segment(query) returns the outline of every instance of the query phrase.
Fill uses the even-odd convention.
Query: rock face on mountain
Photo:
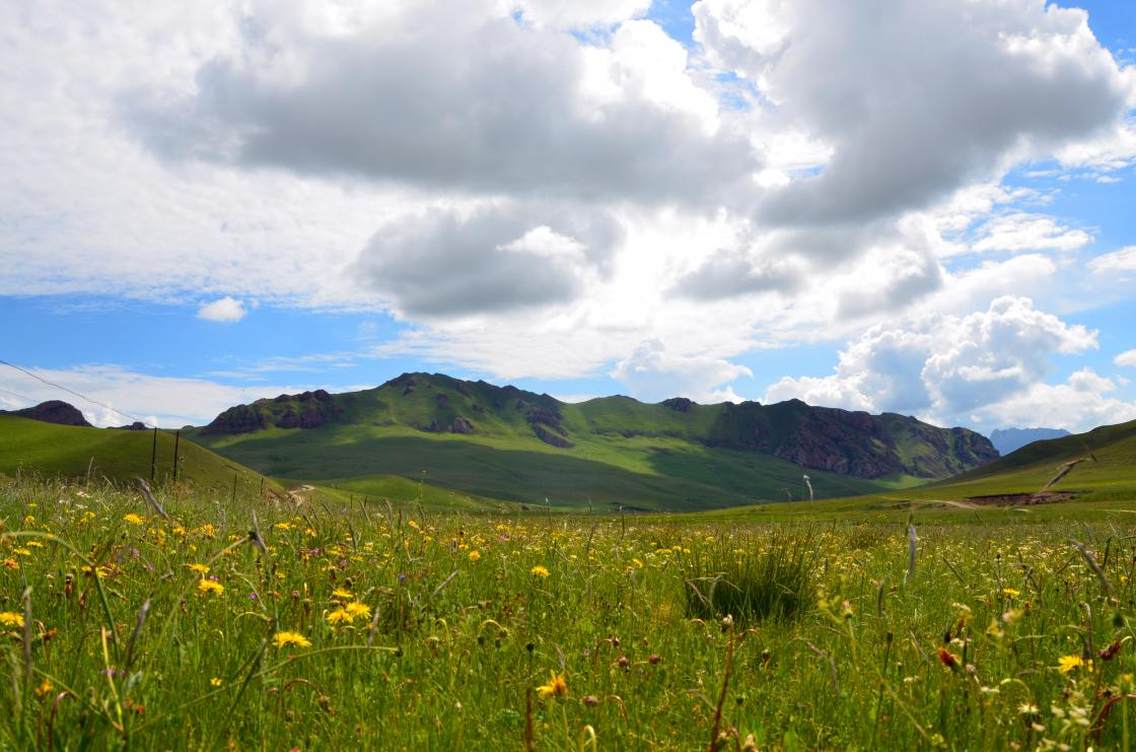
[[[1000,456],[988,439],[964,428],[937,428],[911,417],[885,413],[881,415],[810,406],[796,399],[768,406],[755,402],[702,405],[678,396],[658,404],[647,404],[620,395],[576,404],[564,403],[550,396],[480,381],[464,381],[440,374],[407,373],[371,390],[332,395],[322,390],[281,396],[229,408],[202,430],[207,434],[240,434],[272,428],[310,430],[363,427],[371,431],[419,431],[432,434],[460,434],[476,438],[505,439],[514,444],[535,441],[568,452],[582,443],[658,442],[680,440],[704,447],[766,454],[807,468],[866,479],[897,477],[942,478],[980,466]]]
[[[40,421],[62,425],[90,427],[91,425],[77,408],[66,402],[57,400],[43,402],[33,407],[12,411],[0,411],[0,413],[8,414]]]
[[[337,419],[341,411],[334,397],[323,389],[293,395],[283,394],[271,399],[261,399],[249,405],[238,405],[223,412],[201,430],[207,434],[234,434],[251,432],[272,427],[309,429],[320,427]]]
[[[810,406],[798,399],[767,406],[752,402],[726,405],[712,427],[706,443],[727,448],[758,451],[785,459],[805,467],[865,478],[875,478],[904,474],[924,478],[946,477],[995,460],[999,455],[986,437],[964,428],[937,428],[911,417],[886,413],[881,415]]]

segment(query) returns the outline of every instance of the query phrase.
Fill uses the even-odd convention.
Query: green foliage
[[[907,580],[906,523],[857,508],[819,513],[804,525],[746,517],[523,514],[475,515],[425,513],[413,499],[365,506],[334,494],[298,503],[166,488],[157,493],[173,520],[154,518],[137,494],[110,485],[45,482],[23,474],[0,485],[0,664],[0,749],[520,749],[530,727],[534,750],[593,749],[628,750],[705,750],[713,727],[733,750],[751,733],[759,749],[1125,749],[1133,719],[1135,540],[1127,534],[1133,497],[1087,508],[1065,503],[1055,519],[953,508],[917,512],[918,566]],[[750,584],[739,591],[801,594],[793,618],[754,620],[725,629],[717,618],[689,619],[683,579],[719,575]],[[264,551],[248,543],[255,510]],[[551,686],[550,673],[563,679],[563,693],[537,691]]]
[[[816,591],[814,572],[816,561],[813,535],[790,531],[776,531],[767,536],[740,540],[735,539],[722,540],[717,547],[703,548],[691,555],[683,577],[685,586],[687,615],[702,618],[731,618],[741,626],[763,620],[784,621],[794,618],[811,605]]]

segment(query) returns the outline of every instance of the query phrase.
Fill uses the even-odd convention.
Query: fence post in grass
[[[155,480],[156,472],[156,457],[158,434],[158,429],[155,425],[153,432],[151,466],[151,474],[150,481],[152,484]]]
[[[173,481],[176,483],[178,476],[179,455],[180,441],[180,429],[175,434],[175,445],[173,463]]]
[[[237,488],[239,473],[235,470],[234,475],[231,499],[231,503],[235,505],[235,501],[237,492]]]

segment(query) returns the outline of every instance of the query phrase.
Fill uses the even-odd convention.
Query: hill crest
[[[335,394],[320,390],[267,398],[229,408],[201,430],[202,435],[218,437],[278,429],[309,431],[334,427],[367,426],[478,438],[536,442],[569,453],[581,442],[645,439],[686,441],[701,447],[762,454],[786,460],[804,468],[869,479],[902,476],[930,479],[941,478],[978,467],[999,457],[990,440],[965,428],[937,428],[909,416],[887,413],[880,415],[809,405],[797,399],[765,406],[757,402],[701,404],[680,396],[651,405],[620,394],[574,404],[511,386],[498,386],[485,381],[467,381],[441,374],[405,373],[373,389]]]

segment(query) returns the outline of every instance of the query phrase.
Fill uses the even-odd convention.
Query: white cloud
[[[1089,267],[1092,271],[1102,275],[1109,274],[1136,272],[1136,246],[1129,246],[1119,250],[1098,256],[1089,262]]]
[[[244,318],[247,312],[242,302],[231,297],[227,296],[217,300],[201,305],[197,312],[197,317],[203,320],[224,323],[232,323],[237,322]]]
[[[976,415],[987,420],[997,415],[998,405],[1018,404],[1028,394],[1045,394],[1045,379],[1053,356],[1077,354],[1097,347],[1097,334],[1080,325],[1070,325],[1053,315],[1037,310],[1029,299],[1005,297],[993,301],[987,310],[966,315],[932,315],[875,327],[843,349],[834,374],[825,377],[783,378],[768,388],[765,401],[775,401],[795,396],[810,401],[856,409],[916,414],[940,422],[967,423]],[[1082,378],[1078,383],[1084,392],[1090,385]],[[1098,381],[1098,393],[1106,386]]]
[[[65,369],[31,369],[40,377],[67,387],[102,404],[94,404],[15,372],[0,373],[0,387],[8,397],[0,393],[0,402],[11,408],[20,408],[46,400],[57,399],[69,402],[83,412],[88,421],[97,426],[116,426],[130,423],[134,417],[164,428],[178,428],[187,424],[203,425],[230,406],[277,394],[299,392],[313,387],[266,385],[238,387],[198,378],[156,376],[112,365],[83,365]],[[28,399],[14,399],[16,393]]]
[[[1114,382],[1097,374],[1090,369],[1086,368],[1073,373],[1065,383],[1057,384],[1035,383],[1025,390],[999,402],[979,409],[974,417],[983,423],[995,426],[1023,426],[1035,424],[1043,414],[1047,426],[1080,432],[1102,425],[1120,423],[1136,419],[1136,402],[1124,400],[1111,395],[1118,387]]]
[[[1096,259],[1087,274],[1066,261],[1091,233],[1037,212],[1045,198],[1000,184],[1013,164],[1056,157],[1064,168],[1108,173],[1130,162],[1132,78],[1093,37],[1083,14],[1033,0],[896,0],[885,14],[863,13],[854,3],[705,0],[694,7],[700,45],[689,51],[643,15],[647,1],[486,0],[397,3],[200,0],[191,4],[44,1],[0,6],[0,133],[0,294],[95,293],[175,302],[264,300],[276,305],[389,311],[404,328],[381,348],[504,378],[581,376],[656,363],[663,372],[708,369],[697,381],[674,377],[668,386],[706,396],[724,393],[738,356],[765,346],[853,337],[865,328],[909,316],[963,318],[1005,294],[1030,295],[1057,311],[1058,284],[1087,306],[1125,293],[1110,271],[1128,269],[1127,250]],[[917,404],[906,381],[877,386],[821,383],[850,404],[879,392]],[[972,243],[1011,254],[972,266]],[[662,355],[641,352],[641,344],[658,340]],[[656,389],[646,376],[628,388]]]
[[[1119,366],[1136,367],[1136,349],[1132,349],[1119,354],[1114,358],[1114,363]]]
[[[699,402],[710,403],[725,401],[736,401],[740,399],[726,384],[740,377],[753,375],[749,369],[722,359],[692,357],[668,353],[663,343],[657,340],[642,343],[626,358],[617,363],[610,376],[628,385],[636,396],[646,401],[657,402],[676,396],[687,397]]]
[[[1093,235],[1083,230],[1064,227],[1051,217],[1021,212],[1017,212],[996,217],[985,223],[981,230],[982,237],[972,246],[974,251],[1011,251],[1016,252],[1049,249],[1063,251],[1075,250],[1093,242]]]

